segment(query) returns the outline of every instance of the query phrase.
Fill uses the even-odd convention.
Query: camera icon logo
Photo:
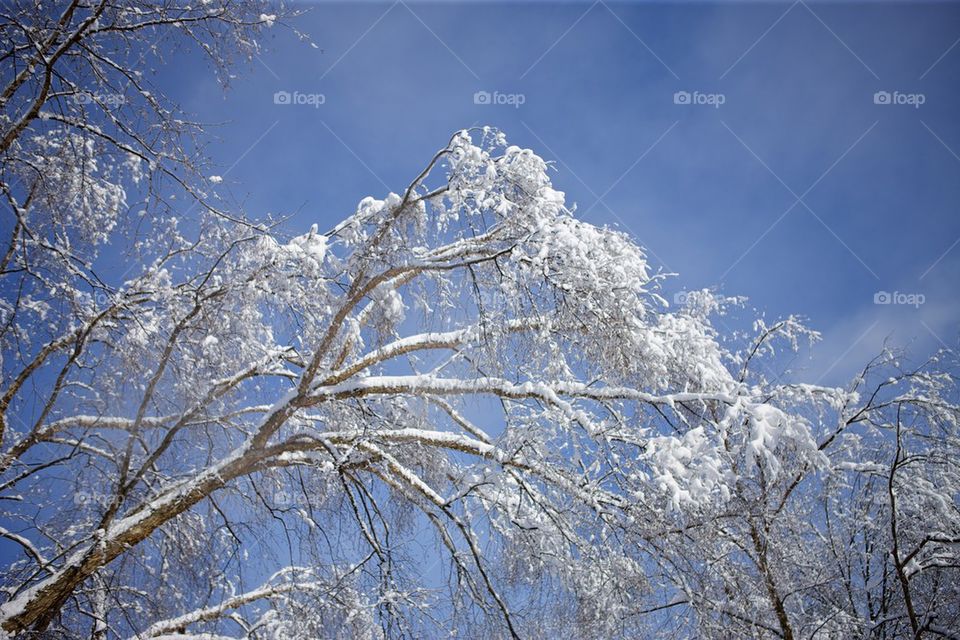
[[[86,92],[80,92],[73,95],[73,101],[78,104],[87,104],[92,103],[93,97],[90,93]]]
[[[891,93],[887,91],[878,91],[874,93],[873,100],[874,104],[880,105],[884,105],[891,104]]]
[[[874,294],[873,301],[874,299],[874,304],[883,305],[887,305],[892,303],[892,297],[890,293],[885,291],[879,291]]]
[[[474,104],[481,105],[489,105],[492,101],[492,97],[490,92],[481,90],[474,93],[473,100]]]
[[[290,92],[281,90],[274,93],[273,98],[274,104],[281,105],[286,105],[291,104],[292,100],[292,96]]]
[[[673,299],[675,304],[682,306],[686,305],[690,300],[690,293],[686,291],[681,291],[674,294]]]
[[[691,104],[691,94],[686,91],[678,91],[673,94],[673,100],[674,104],[683,105]]]

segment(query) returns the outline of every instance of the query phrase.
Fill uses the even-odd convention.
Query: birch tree
[[[0,535],[14,552],[4,569],[0,627],[14,637],[201,638],[658,636],[663,637],[951,637],[960,622],[956,555],[960,531],[956,386],[948,353],[911,368],[885,352],[845,389],[786,383],[768,374],[774,349],[817,336],[794,318],[756,326],[755,338],[725,335],[714,327],[736,302],[703,290],[675,308],[660,296],[663,278],[628,234],[579,221],[551,180],[549,163],[489,127],[458,132],[397,192],[366,198],[334,227],[288,230],[276,221],[248,219],[222,205],[203,176],[202,131],[173,111],[136,70],[157,56],[154,36],[192,45],[222,72],[232,56],[255,52],[256,32],[288,17],[279,8],[213,0],[193,7],[147,2],[12,6],[4,16],[3,190],[7,203],[0,312],[3,382],[0,395]],[[121,257],[133,267],[120,276],[114,267]]]

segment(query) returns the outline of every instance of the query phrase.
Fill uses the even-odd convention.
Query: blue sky
[[[960,319],[957,285],[960,274],[960,81],[960,6],[952,4],[884,3],[859,4],[787,3],[688,4],[589,2],[371,3],[297,5],[310,10],[291,24],[311,37],[316,49],[276,24],[263,40],[263,54],[237,68],[231,87],[224,92],[209,69],[188,51],[173,53],[153,81],[199,120],[212,123],[211,170],[249,215],[294,214],[289,229],[301,232],[315,222],[326,229],[352,210],[363,196],[402,190],[455,130],[479,123],[504,129],[512,143],[531,148],[556,164],[554,182],[588,221],[624,228],[646,247],[654,264],[680,275],[667,285],[667,292],[705,287],[749,297],[751,305],[772,318],[798,312],[825,336],[806,362],[806,379],[840,383],[889,339],[923,357],[944,343],[956,346]],[[274,104],[276,91],[323,94],[323,105]],[[877,291],[924,295],[923,305],[873,303]],[[477,91],[499,92],[500,100],[524,104],[475,104]]]

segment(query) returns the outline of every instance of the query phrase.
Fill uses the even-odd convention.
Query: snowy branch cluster
[[[458,132],[402,192],[361,199],[355,212],[332,229],[285,235],[280,224],[249,222],[220,206],[189,135],[201,135],[146,89],[131,58],[156,55],[149,44],[154,33],[193,43],[224,69],[229,51],[254,51],[256,31],[285,17],[252,4],[208,0],[192,6],[141,1],[121,3],[22,4],[5,12],[1,29],[14,50],[4,58],[2,187],[6,201],[0,307],[0,535],[12,551],[3,574],[0,627],[13,637],[45,631],[90,638],[541,637],[955,637],[960,623],[960,409],[948,355],[908,367],[893,351],[880,354],[845,389],[786,383],[767,373],[778,350],[816,336],[794,318],[757,326],[745,341],[714,328],[732,302],[703,290],[674,310],[658,294],[662,279],[630,236],[575,219],[548,176],[548,163],[489,128]],[[121,263],[133,265],[119,280],[100,272]]]

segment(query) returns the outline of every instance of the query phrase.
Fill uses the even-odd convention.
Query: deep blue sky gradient
[[[955,4],[689,3],[400,3],[306,4],[308,14],[292,23],[312,38],[316,50],[277,24],[263,41],[264,53],[239,68],[229,90],[221,89],[209,68],[188,51],[173,54],[154,82],[200,120],[213,123],[212,173],[225,177],[220,189],[231,194],[250,215],[294,214],[289,230],[301,232],[314,222],[326,229],[352,210],[363,196],[400,192],[455,130],[475,124],[500,126],[512,141],[556,162],[554,181],[587,220],[628,230],[647,248],[654,264],[681,275],[667,284],[667,292],[704,287],[744,296],[770,319],[797,312],[825,335],[803,377],[840,383],[889,339],[922,357],[943,344],[956,345],[960,315],[957,288],[960,272],[960,90],[960,6]],[[324,94],[321,107],[273,104],[277,90]],[[923,293],[922,307],[873,304],[876,291]],[[475,91],[524,94],[522,106],[474,104]],[[722,106],[674,104],[676,91],[724,94]],[[875,91],[923,94],[922,106],[874,104]]]

